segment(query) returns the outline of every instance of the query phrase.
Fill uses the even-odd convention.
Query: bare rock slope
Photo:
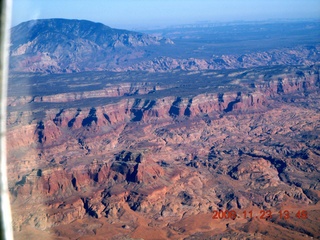
[[[8,124],[9,175],[16,238],[31,237],[38,232],[62,238],[105,239],[119,238],[168,239],[219,239],[223,238],[242,239],[271,239],[281,234],[288,239],[298,239],[319,238],[319,164],[320,160],[319,141],[320,127],[319,90],[319,66],[306,67],[280,67],[227,71],[179,72],[174,75],[179,81],[163,84],[163,77],[154,73],[146,76],[148,82],[131,72],[134,82],[120,74],[104,73],[90,79],[91,84],[105,84],[103,90],[95,94],[94,86],[90,93],[79,94],[70,81],[64,93],[38,95],[37,91],[26,94],[10,94]],[[235,219],[212,219],[212,211],[219,210],[235,210],[240,215]],[[269,218],[245,218],[241,215],[244,210],[258,212],[269,209],[274,214]],[[308,219],[297,219],[294,214],[300,210],[307,210]],[[280,218],[279,210],[289,210],[292,218],[285,220]],[[49,82],[58,84],[66,80],[59,75],[50,78]],[[116,87],[106,84],[116,78],[125,79]],[[78,81],[79,75],[68,75],[68,80]],[[19,75],[14,75],[14,80],[19,81]],[[45,85],[47,77],[40,78]]]

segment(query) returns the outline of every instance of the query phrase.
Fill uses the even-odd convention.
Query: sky
[[[277,19],[277,20],[286,19],[286,20],[320,18],[320,0],[13,0],[12,26],[32,19],[47,18],[57,18],[84,19],[103,23],[111,27],[131,29],[146,28],[154,28],[182,24],[187,24],[206,21],[213,22],[252,21],[259,21]]]

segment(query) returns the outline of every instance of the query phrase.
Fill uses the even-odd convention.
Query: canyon
[[[320,74],[319,22],[233,23],[210,26],[183,26],[139,32],[118,29],[84,20],[44,19],[25,22],[11,28],[10,72],[7,103],[7,128],[8,176],[15,239],[110,239],[114,240],[135,239],[220,239],[319,239],[320,161]]]
[[[15,233],[18,239],[30,238],[41,231],[44,236],[65,239],[72,235],[74,239],[122,239],[135,238],[152,239],[155,235],[162,239],[206,239],[235,238],[270,239],[281,232],[288,238],[304,239],[319,237],[318,227],[319,203],[319,121],[319,66],[303,67],[282,67],[278,66],[238,70],[187,72],[177,72],[164,79],[162,73],[123,73],[101,72],[87,80],[93,87],[98,86],[100,90],[80,91],[74,87],[79,79],[79,74],[63,76],[57,75],[38,77],[45,87],[50,83],[58,86],[67,81],[64,93],[49,95],[45,92],[41,95],[43,85],[39,84],[28,95],[22,96],[13,84],[8,103],[8,150],[10,163],[8,167]],[[270,209],[274,212],[282,209],[296,211],[303,209],[308,210],[308,220],[294,219],[284,220],[275,215],[269,220],[254,219],[212,220],[212,211],[217,209],[243,211],[247,209]],[[116,85],[108,84],[115,79],[123,79]],[[250,230],[263,226],[265,231]],[[179,80],[171,83],[170,76]],[[89,87],[82,79],[83,87]],[[144,75],[146,80],[141,80],[140,75]],[[22,87],[23,81],[16,81]],[[13,78],[19,79],[18,72]]]

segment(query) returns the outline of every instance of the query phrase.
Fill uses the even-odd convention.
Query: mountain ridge
[[[11,69],[16,69],[24,71],[37,72],[44,69],[48,72],[73,72],[84,71],[90,69],[95,69],[99,70],[108,68],[108,66],[114,62],[124,62],[142,57],[145,53],[143,47],[152,46],[156,46],[172,42],[158,37],[154,37],[146,34],[125,30],[111,28],[101,23],[97,23],[86,20],[52,19],[42,19],[38,20],[33,20],[22,23],[12,28],[11,33],[11,49],[10,53],[11,57]],[[120,55],[125,56],[123,60]]]
[[[128,71],[167,72],[175,70],[183,70],[190,71],[247,68],[260,66],[283,65],[312,65],[320,62],[320,46],[318,42],[309,41],[306,34],[313,34],[317,27],[316,23],[310,31],[305,30],[305,25],[299,27],[298,34],[291,31],[296,25],[291,26],[284,41],[281,30],[281,24],[269,29],[256,30],[250,26],[244,25],[240,28],[228,29],[209,29],[205,34],[201,30],[192,32],[150,33],[153,35],[120,29],[112,28],[101,23],[97,23],[86,20],[58,19],[40,19],[22,23],[12,28],[10,59],[10,71],[23,72],[62,73],[93,71],[110,71],[119,72]],[[230,52],[229,48],[238,49],[236,53]],[[258,47],[265,44],[270,46],[266,48]],[[298,44],[292,43],[296,39]],[[221,31],[226,30],[228,34]],[[269,37],[264,37],[270,33]]]

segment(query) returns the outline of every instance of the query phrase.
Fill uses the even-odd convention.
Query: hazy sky
[[[13,0],[13,12],[12,19],[13,25],[32,19],[43,18],[60,18],[85,19],[103,23],[112,27],[123,28],[138,28],[151,26],[152,27],[196,22],[201,21],[211,21],[216,22],[246,20],[292,19],[311,18],[320,18],[320,0]]]

